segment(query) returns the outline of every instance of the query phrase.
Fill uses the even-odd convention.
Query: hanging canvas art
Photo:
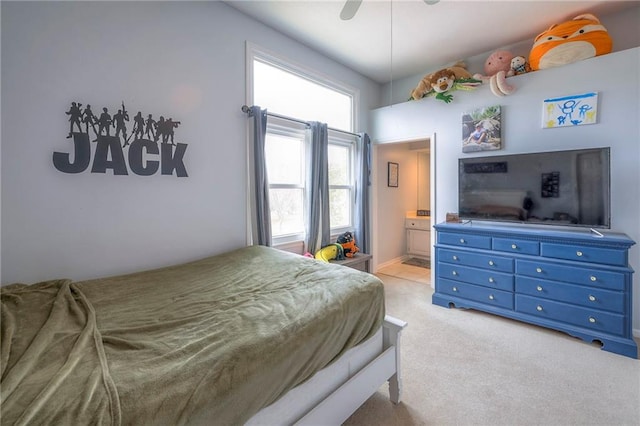
[[[467,153],[482,151],[498,150],[502,148],[501,129],[501,106],[491,106],[482,108],[463,114],[462,119],[462,152]]]
[[[598,94],[596,92],[546,99],[543,102],[543,115],[542,124],[543,128],[551,128],[573,126],[591,124],[595,124],[597,117],[597,104]]]

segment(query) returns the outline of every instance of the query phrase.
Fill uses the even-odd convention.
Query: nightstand
[[[372,258],[372,255],[364,253],[357,253],[351,258],[346,258],[343,260],[330,260],[330,263],[346,266],[355,269],[366,272],[371,272],[370,266],[370,262]]]

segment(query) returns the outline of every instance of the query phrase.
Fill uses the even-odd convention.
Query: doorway
[[[428,137],[373,144],[372,169],[372,237],[373,271],[398,263],[409,257],[407,253],[407,233],[405,228],[407,215],[411,213],[416,214],[418,210],[430,211],[431,227],[435,222],[435,134]],[[389,186],[387,172],[388,163],[397,163],[399,172],[397,186]],[[434,244],[433,232],[429,232],[427,244],[432,248]],[[420,163],[427,159],[426,167]]]

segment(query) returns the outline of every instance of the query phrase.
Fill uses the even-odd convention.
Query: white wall
[[[418,199],[418,152],[411,149],[411,143],[399,143],[395,144],[379,145],[375,146],[376,155],[375,166],[377,172],[375,176],[376,198],[377,207],[376,212],[377,219],[373,229],[375,258],[374,264],[383,264],[400,258],[406,254],[406,243],[405,218],[407,211],[416,211]],[[387,162],[394,162],[399,164],[399,182],[397,187],[387,187]]]
[[[377,109],[372,112],[372,140],[377,143],[424,137],[436,133],[436,148],[430,152],[435,169],[436,210],[432,209],[432,224],[444,221],[446,212],[457,212],[457,159],[462,157],[485,156],[487,152],[476,154],[461,154],[461,117],[463,113],[485,106],[502,105],[502,131],[503,149],[492,153],[503,154],[607,146],[611,146],[611,229],[626,233],[636,242],[640,243],[640,153],[640,105],[638,101],[640,93],[640,48],[634,48],[559,67],[512,77],[507,81],[518,88],[513,95],[499,98],[494,96],[486,85],[473,92],[453,92],[454,100],[449,104],[430,98]],[[541,123],[543,100],[554,96],[580,94],[593,91],[599,92],[598,124],[550,129],[543,129]],[[640,272],[636,272],[633,281],[634,329],[640,329]],[[630,251],[630,262],[635,271],[640,271],[640,248],[637,243]]]
[[[629,2],[628,9],[609,15],[597,15],[601,22],[605,27],[613,41],[613,52],[621,51],[640,46],[640,4],[636,2]],[[442,64],[440,68],[430,69],[412,76],[397,80],[383,86],[383,92],[380,98],[381,102],[380,106],[396,103],[406,102],[411,92],[425,75],[452,64]],[[473,74],[477,73],[484,74],[484,63],[489,55],[496,50],[507,50],[516,55],[528,57],[536,36],[548,28],[541,28],[537,32],[532,34],[528,39],[511,45],[497,46],[490,51],[480,53],[468,58],[463,58],[468,70]],[[550,24],[562,22],[564,18],[570,19],[571,17],[558,17],[550,20]]]
[[[2,154],[1,245],[2,283],[29,282],[62,277],[84,279],[156,267],[211,255],[246,244],[246,116],[239,110],[245,102],[245,42],[250,41],[360,90],[360,106],[357,131],[367,131],[368,110],[377,104],[380,88],[377,84],[219,2],[1,2],[2,77]],[[75,175],[61,173],[51,164],[53,151],[70,152],[66,111],[73,100],[115,110],[123,100],[133,114],[138,112],[170,115],[182,122],[175,135],[188,145],[184,162],[190,177],[120,175],[83,173]]]

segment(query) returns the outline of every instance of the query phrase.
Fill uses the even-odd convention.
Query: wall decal
[[[547,99],[543,100],[543,115],[542,124],[543,128],[551,128],[582,125],[591,124],[595,124],[597,119],[597,104],[598,92]]]
[[[163,175],[175,175],[179,177],[189,177],[183,161],[188,144],[176,142],[175,131],[182,122],[160,116],[156,121],[151,113],[144,118],[142,111],[138,111],[131,122],[129,113],[123,101],[115,114],[111,115],[108,107],[102,107],[100,115],[96,116],[88,103],[82,111],[82,103],[72,102],[68,110],[69,132],[66,138],[73,139],[73,157],[68,153],[54,152],[52,159],[55,168],[61,172],[73,174],[82,173],[90,167],[92,149],[89,135],[91,130],[95,138],[92,142],[97,143],[95,148],[91,173],[107,173],[108,168],[116,175],[128,175],[129,171],[139,176],[151,176],[159,171]],[[133,124],[129,133],[128,124]],[[154,160],[152,156],[160,156]],[[113,137],[110,130],[114,130]]]

